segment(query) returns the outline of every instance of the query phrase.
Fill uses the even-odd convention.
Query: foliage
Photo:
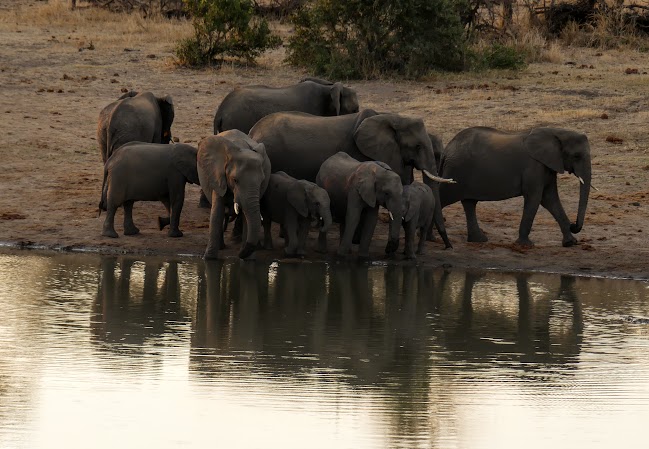
[[[495,69],[507,69],[518,70],[527,67],[527,55],[522,51],[510,45],[501,44],[497,42],[493,42],[488,46],[476,52],[471,53],[472,67],[474,70]]]
[[[465,48],[465,32],[460,20],[461,11],[465,6],[464,0],[314,0],[297,12],[292,19],[295,31],[288,44],[288,62],[295,66],[305,67],[320,75],[335,78],[374,78],[384,75],[402,75],[408,77],[418,77],[434,69],[459,70],[463,68]]]
[[[180,42],[175,51],[181,65],[196,66],[202,66],[217,62],[222,62],[225,57],[244,59],[251,62],[264,51],[278,46],[281,42],[279,38],[271,33],[267,21],[253,16],[253,3],[249,0],[185,0],[185,8],[192,18],[194,31],[193,36]]]

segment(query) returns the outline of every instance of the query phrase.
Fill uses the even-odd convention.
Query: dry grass
[[[138,45],[150,43],[159,43],[171,45],[175,45],[178,40],[190,36],[192,30],[191,23],[187,20],[168,19],[161,16],[153,16],[145,18],[138,14],[114,13],[104,9],[91,7],[85,7],[85,2],[79,2],[79,6],[75,11],[70,10],[66,0],[51,0],[47,3],[34,6],[23,6],[0,16],[0,27],[11,29],[18,29],[22,27],[46,27],[51,30],[70,30],[74,33],[87,36],[93,43],[101,42],[114,45]]]

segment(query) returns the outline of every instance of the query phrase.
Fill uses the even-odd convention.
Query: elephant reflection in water
[[[558,289],[547,294],[532,294],[529,280],[533,275],[525,273],[515,273],[516,293],[518,301],[518,310],[515,316],[512,310],[502,310],[492,305],[482,306],[482,299],[476,291],[476,287],[487,275],[482,272],[467,271],[457,301],[460,309],[453,313],[441,312],[440,325],[443,330],[444,345],[455,357],[492,361],[496,357],[507,360],[540,363],[565,363],[578,355],[581,347],[583,320],[580,302],[574,287],[575,278],[568,276],[561,276]],[[449,298],[448,294],[443,308],[453,308],[452,302],[457,298]],[[489,290],[489,278],[484,286]]]
[[[102,257],[97,295],[93,305],[93,315],[91,319],[91,329],[94,339],[119,345],[119,351],[123,350],[123,345],[140,345],[151,339],[173,331],[168,325],[169,321],[179,321],[186,320],[188,315],[181,307],[178,271],[178,262],[167,262],[164,272],[164,281],[162,287],[158,289],[158,279],[163,263],[158,261],[144,261],[143,278],[142,284],[133,280],[140,278],[140,267],[134,265],[143,263],[131,258]],[[141,296],[133,291],[141,286]],[[118,265],[121,270],[118,276],[116,272]]]

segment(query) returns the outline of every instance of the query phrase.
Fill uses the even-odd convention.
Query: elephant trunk
[[[259,198],[258,191],[256,196],[248,195],[242,208],[246,220],[247,230],[247,236],[245,245],[241,250],[239,254],[239,258],[244,259],[250,256],[258,247],[260,232],[262,226],[261,221]]]
[[[320,208],[319,212],[321,219],[322,225],[320,229],[320,232],[327,232],[330,227],[332,223],[332,219],[331,212],[329,208],[329,205],[321,205]]]
[[[402,224],[402,207],[395,207],[390,210],[391,220],[389,226],[389,233],[388,242],[385,250],[386,254],[392,254],[396,252],[399,246],[399,237]]]
[[[446,249],[452,248],[452,245],[447,235],[445,227],[444,218],[442,212],[442,206],[440,198],[440,184],[429,179],[428,177],[424,176],[423,179],[425,184],[427,184],[432,190],[435,202],[433,217],[433,222],[445,244]],[[429,231],[429,237],[432,237],[432,225]]]
[[[571,224],[571,232],[576,234],[580,232],[583,226],[586,210],[588,202],[591,185],[591,170],[588,166],[584,171],[583,175],[577,172],[574,173],[584,181],[580,185],[580,196],[577,216],[576,223]]]

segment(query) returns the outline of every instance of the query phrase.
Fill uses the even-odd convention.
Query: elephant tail
[[[219,134],[222,130],[223,122],[223,118],[219,111],[217,111],[217,112],[214,119],[214,135]]]
[[[106,168],[104,168],[103,180],[102,185],[102,191],[100,201],[98,205],[98,218],[101,214],[101,211],[107,211],[107,175],[108,173]]]

